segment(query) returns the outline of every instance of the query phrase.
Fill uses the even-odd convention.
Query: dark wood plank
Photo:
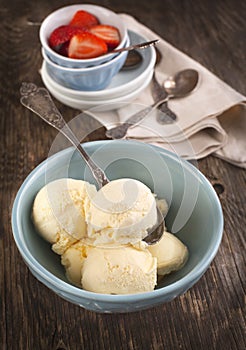
[[[32,81],[41,85],[41,80],[38,71],[42,63],[38,33],[40,21],[53,10],[68,3],[56,0],[51,2],[47,0],[31,2],[26,0],[19,2],[11,0],[0,4],[0,41],[1,45],[0,66],[0,114],[1,155],[0,160],[0,198],[1,202],[0,239],[0,281],[1,295],[0,300],[1,316],[0,341],[2,349],[110,349],[149,350],[176,349],[246,349],[245,302],[245,235],[246,219],[245,210],[246,196],[245,192],[246,172],[211,156],[198,162],[199,168],[217,189],[222,204],[225,220],[224,236],[220,249],[210,268],[197,284],[183,296],[167,304],[141,312],[117,315],[103,315],[84,310],[65,301],[51,292],[31,275],[17,250],[12,235],[10,221],[11,209],[14,197],[21,183],[34,167],[46,157],[57,133],[22,107],[19,102],[19,88],[22,81]],[[187,0],[183,1],[157,0],[153,2],[125,0],[126,1],[101,0],[100,3],[117,11],[131,14],[155,31],[168,41],[201,63],[241,93],[246,94],[245,49],[245,25],[246,3],[242,1],[222,0],[217,1]],[[79,112],[56,102],[68,122]],[[100,129],[87,136],[86,140],[104,139],[104,128]],[[85,134],[92,126],[97,130],[100,125],[90,125],[91,121],[87,120]]]

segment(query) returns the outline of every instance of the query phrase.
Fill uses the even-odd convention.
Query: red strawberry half
[[[68,49],[68,57],[72,58],[81,59],[95,58],[107,52],[108,49],[106,44],[103,40],[92,34],[88,32],[83,32],[85,33],[79,33],[73,36],[70,41]]]
[[[120,41],[120,34],[117,28],[113,26],[109,25],[99,24],[89,28],[89,31],[93,34],[105,41],[111,50],[112,49],[119,45]]]
[[[65,25],[57,28],[52,32],[49,38],[49,44],[52,49],[56,48],[68,41],[72,38],[72,36],[76,34],[82,30],[81,28],[77,28]]]
[[[77,27],[88,27],[99,24],[99,22],[97,18],[95,16],[88,12],[83,10],[80,10],[76,12],[69,24],[70,26]]]

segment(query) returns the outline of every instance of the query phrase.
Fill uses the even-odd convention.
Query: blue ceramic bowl
[[[84,308],[98,312],[129,312],[149,308],[169,301],[184,293],[197,282],[208,268],[218,249],[222,238],[223,226],[223,217],[220,203],[213,188],[206,178],[194,166],[171,153],[162,149],[141,143],[130,141],[98,141],[84,144],[86,150],[101,167],[105,169],[109,178],[131,177],[140,180],[148,186],[161,198],[165,198],[170,206],[166,219],[167,228],[185,243],[189,250],[189,259],[184,268],[164,278],[154,291],[137,294],[125,295],[110,295],[93,293],[75,287],[67,281],[59,256],[52,252],[49,245],[36,233],[31,220],[31,212],[34,198],[37,193],[46,183],[55,179],[67,176],[79,179],[83,179],[95,183],[91,174],[78,154],[73,148],[69,148],[53,155],[34,169],[21,186],[14,202],[12,214],[12,230],[18,248],[24,260],[35,277],[53,291],[65,299]]]
[[[112,79],[119,71],[122,67],[126,59],[127,55],[127,51],[117,54],[119,55],[115,56],[110,60],[106,62],[96,66],[85,68],[69,68],[61,66],[55,63],[48,57],[42,48],[42,54],[45,62],[48,75],[55,81],[61,85],[65,87],[77,90],[86,91],[96,91],[101,90],[107,87],[110,83]],[[128,37],[126,44],[129,45],[129,39]]]
[[[120,16],[109,9],[99,6],[91,4],[79,4],[75,5],[72,5],[60,8],[47,16],[42,23],[40,29],[39,35],[40,39],[43,49],[48,57],[54,62],[59,65],[70,68],[82,68],[94,66],[99,65],[103,63],[112,59],[116,54],[105,55],[90,59],[74,59],[63,56],[51,49],[48,43],[48,39],[53,30],[58,27],[69,23],[76,11],[80,10],[84,10],[89,12],[96,16],[99,20],[101,24],[105,24],[114,26],[118,29],[120,34],[121,40],[116,49],[125,47],[128,37],[128,33],[123,21]]]

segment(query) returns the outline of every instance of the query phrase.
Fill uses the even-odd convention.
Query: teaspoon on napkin
[[[166,97],[165,99],[160,100],[145,108],[136,113],[131,116],[123,123],[113,128],[106,131],[106,136],[109,138],[115,139],[119,139],[124,138],[126,134],[128,129],[132,126],[136,125],[137,124],[145,118],[146,116],[160,105],[166,101]],[[171,124],[174,121],[170,119]]]
[[[157,107],[164,113],[159,113],[157,116],[157,121],[161,124],[166,124],[171,118],[175,121],[177,117],[176,117],[175,113],[171,111],[168,107],[167,103],[169,99],[174,98],[180,98],[186,96],[194,90],[197,85],[198,81],[199,75],[197,71],[193,69],[186,69],[176,73],[174,76],[171,76],[164,81],[163,86],[159,84],[156,78],[154,73],[152,80],[152,92],[154,100],[157,101],[161,99],[166,99],[161,106]]]
[[[143,59],[143,58],[139,51],[135,50],[134,50],[129,51],[129,52],[125,62],[121,70],[132,70],[136,68],[142,63]],[[163,89],[163,86],[157,81],[156,76],[154,71],[152,78],[152,93],[155,101],[161,100],[167,97],[167,93],[165,89]],[[170,123],[172,119],[174,121],[176,120],[176,116],[168,107],[167,103],[163,103],[157,108],[164,114],[161,119],[163,124],[165,119],[165,123]],[[155,66],[157,66],[160,62],[162,58],[162,54],[160,52],[157,47],[155,47],[156,55],[156,61]],[[159,118],[157,116],[157,122]]]
[[[168,108],[167,103],[168,99],[173,98],[183,97],[189,93],[194,89],[197,84],[198,80],[198,71],[191,69],[187,69],[177,73],[172,77],[168,78],[164,83],[165,89],[160,90],[158,86],[159,84],[155,78],[151,81],[156,85],[155,95],[157,99],[153,104],[147,107],[128,118],[125,122],[120,125],[106,131],[106,136],[113,139],[119,139],[124,138],[126,134],[128,129],[132,126],[137,124],[145,118],[151,112],[155,109],[164,104],[163,108],[162,113],[158,113],[158,119],[161,124],[173,123],[176,119],[176,115]]]

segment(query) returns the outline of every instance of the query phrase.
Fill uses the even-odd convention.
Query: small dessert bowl
[[[80,68],[71,68],[62,66],[52,61],[47,55],[44,49],[42,49],[42,55],[46,64],[47,72],[52,79],[61,85],[65,87],[77,90],[86,91],[97,91],[103,89],[109,85],[113,77],[117,74],[124,64],[127,56],[127,51],[124,51],[113,57],[112,59],[101,64],[90,67]],[[127,38],[127,43],[129,43],[129,38]]]
[[[41,238],[35,230],[31,217],[33,202],[37,193],[46,183],[59,178],[66,177],[81,179],[95,184],[92,175],[74,148],[69,148],[55,154],[36,167],[26,179],[19,190],[15,199],[12,212],[12,228],[15,241],[23,258],[33,275],[51,290],[63,298],[86,309],[104,313],[129,312],[150,308],[169,301],[184,293],[196,283],[206,271],[217,252],[222,238],[223,230],[223,216],[221,206],[217,195],[212,186],[199,170],[173,153],[157,147],[140,142],[120,140],[122,141],[97,141],[84,144],[83,146],[101,168],[106,169],[107,176],[112,180],[127,177],[136,179],[144,183],[160,198],[166,198],[169,209],[165,220],[168,231],[173,233],[187,246],[189,253],[189,259],[183,268],[166,276],[158,282],[155,290],[136,294],[115,295],[90,292],[77,287],[69,282],[60,261],[59,256],[52,251],[49,244]]]
[[[105,24],[110,25],[116,27],[119,31],[121,39],[119,45],[114,49],[119,49],[125,47],[127,43],[128,39],[128,33],[123,21],[120,16],[107,8],[95,5],[85,4],[78,5],[73,5],[64,7],[57,10],[53,12],[45,18],[41,25],[39,35],[42,46],[45,53],[52,61],[58,65],[65,67],[72,68],[83,68],[88,67],[97,66],[112,59],[114,57],[118,55],[118,53],[106,54],[95,58],[87,59],[77,59],[66,57],[58,53],[52,49],[49,45],[48,41],[49,37],[53,30],[60,26],[68,24],[72,18],[75,13],[79,10],[83,10],[89,12],[97,17],[101,24]]]
[[[47,72],[46,68],[47,64],[45,60],[44,61],[40,72],[44,83],[50,92],[54,91],[61,96],[64,96],[65,99],[70,98],[74,99],[78,101],[97,102],[105,105],[105,100],[109,101],[116,98],[122,97],[122,99],[126,98],[130,93],[138,91],[140,87],[144,88],[149,81],[149,76],[153,74],[153,70],[156,59],[156,51],[154,47],[149,47],[139,52],[142,57],[142,62],[133,69],[121,69],[119,73],[113,78],[109,86],[105,89],[97,91],[86,91],[71,89],[54,81]],[[146,38],[129,30],[130,45],[139,42],[147,41]],[[129,102],[134,101],[129,98]]]

